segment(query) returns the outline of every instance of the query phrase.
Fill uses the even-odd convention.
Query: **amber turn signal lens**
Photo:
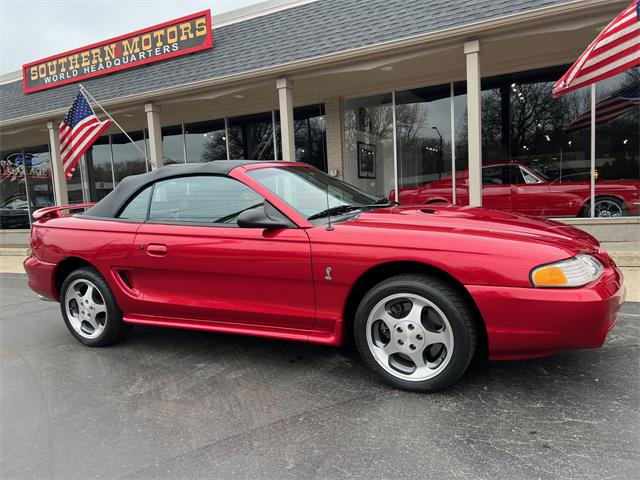
[[[603,271],[603,266],[594,256],[585,254],[579,254],[577,256],[551,264],[541,266],[534,269],[531,273],[531,282],[534,287],[577,287],[585,285],[599,278]]]
[[[562,269],[556,266],[549,266],[538,269],[534,272],[533,277],[533,281],[535,285],[544,285],[548,286],[559,285],[566,285],[568,282],[568,280]]]

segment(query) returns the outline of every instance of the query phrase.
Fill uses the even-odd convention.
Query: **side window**
[[[534,184],[539,183],[539,180],[527,171],[523,169],[520,169],[521,173],[524,178],[524,182],[528,184]]]
[[[502,185],[504,182],[504,170],[503,166],[492,166],[490,167],[484,167],[482,170],[482,185]]]
[[[187,176],[156,182],[151,203],[149,219],[156,222],[218,224],[236,225],[237,216],[244,211],[264,204],[264,199],[250,188],[240,182],[230,178],[221,176]]]
[[[511,183],[514,184],[526,184],[525,179],[523,175],[523,172],[520,167],[516,165],[512,165],[511,167],[510,165]]]
[[[142,222],[146,220],[147,213],[152,187],[149,186],[135,196],[126,206],[119,215],[118,218]]]

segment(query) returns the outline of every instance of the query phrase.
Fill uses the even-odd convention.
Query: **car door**
[[[514,212],[536,216],[550,216],[553,212],[553,202],[549,195],[549,187],[548,183],[539,178],[529,171],[518,165],[511,165],[512,186],[512,207]]]
[[[234,218],[241,211],[263,204],[264,199],[253,190],[239,181],[225,176],[207,175],[194,175],[161,180],[154,185],[148,212],[148,220],[139,228],[135,240],[137,247],[132,266],[132,280],[143,294],[143,311],[136,313],[160,318],[246,324],[308,330],[314,326],[315,309],[309,238],[303,229],[289,228],[270,231],[259,228],[238,228]]]
[[[483,207],[497,210],[508,211],[512,211],[511,184],[511,180],[510,176],[509,165],[492,165],[483,167],[482,172],[482,203]]]

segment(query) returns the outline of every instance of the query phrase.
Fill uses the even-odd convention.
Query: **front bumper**
[[[45,299],[49,299],[59,301],[58,294],[55,288],[55,264],[44,262],[32,255],[24,260],[23,265],[28,277],[28,285],[32,290]]]
[[[467,286],[479,309],[487,329],[489,358],[493,360],[512,360],[547,356],[562,350],[600,347],[617,321],[620,308],[625,299],[625,291],[622,274],[612,260],[608,259],[603,276],[592,284],[581,288],[554,289],[475,286]]]

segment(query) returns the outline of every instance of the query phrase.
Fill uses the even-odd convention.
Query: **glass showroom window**
[[[553,82],[563,74],[567,66],[483,79],[482,93],[483,203],[485,207],[539,216],[564,217],[588,216],[588,204],[590,196],[590,92],[589,88],[577,90],[555,100],[551,94]],[[461,198],[458,203],[466,203],[468,198]]]
[[[78,165],[70,179],[67,179],[67,188],[68,200],[70,204],[77,203],[81,203],[85,201],[83,189],[82,184],[82,175],[81,171],[82,169],[80,165]]]
[[[601,217],[613,217],[640,214],[640,106],[639,102],[640,86],[640,68],[636,68],[598,83],[596,89],[596,146],[595,215]]]
[[[0,228],[5,229],[26,229],[30,228],[27,190],[25,178],[25,166],[23,160],[22,149],[15,149],[1,152],[0,155]]]
[[[111,140],[113,156],[114,174],[116,185],[124,178],[130,175],[145,173],[147,169],[145,158],[146,146],[144,135],[141,130],[136,132],[127,132],[133,141],[134,139],[135,144],[131,142],[127,136],[121,133],[111,135]]]
[[[206,162],[227,159],[227,150],[225,128],[225,119],[185,124],[185,137],[187,156],[187,162]]]
[[[344,154],[344,177],[346,181],[373,195],[380,196],[387,196],[395,188],[394,167],[394,134],[392,96],[391,93],[361,98],[346,99],[344,110],[344,133],[345,137]]]
[[[327,167],[326,148],[326,129],[323,104],[319,104],[310,106],[294,108],[294,121],[296,160],[305,163],[312,165],[321,170],[326,171]]]
[[[32,147],[26,147],[24,150],[24,156],[26,168],[26,183],[28,192],[30,211],[31,215],[36,209],[54,205],[55,203],[52,178],[52,170],[51,157],[48,144]]]
[[[112,157],[111,147],[108,134],[98,139],[91,148],[89,148],[85,154],[85,160],[87,164],[87,173],[89,178],[85,179],[88,185],[90,201],[99,201],[111,191],[114,187]],[[76,172],[80,170],[80,166],[77,167]]]
[[[185,163],[184,152],[183,124],[174,126],[164,127],[161,128],[164,162],[166,164]]]
[[[447,85],[396,92],[396,132],[398,171],[398,182],[401,203],[425,203],[452,202],[452,160],[451,85]]]
[[[230,159],[265,160],[271,160],[275,159],[274,152],[274,138],[273,119],[272,112],[261,113],[228,119],[228,127],[229,155]]]
[[[294,108],[294,127],[295,141],[296,161],[310,164],[323,171],[327,171],[326,136],[326,129],[324,104],[316,104],[312,105],[304,106]],[[277,151],[277,159],[282,161],[282,148],[280,120],[280,111],[274,111]]]

